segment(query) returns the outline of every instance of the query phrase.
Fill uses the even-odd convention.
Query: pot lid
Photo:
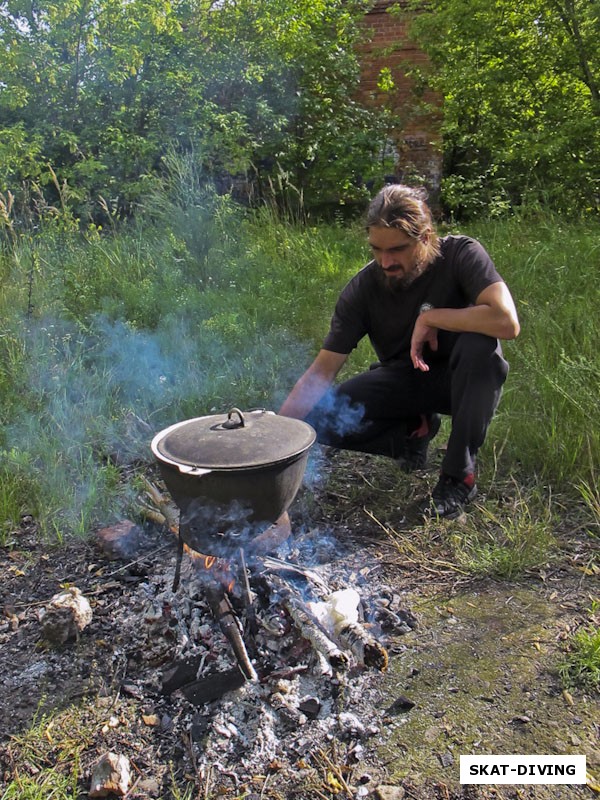
[[[214,469],[224,470],[245,469],[271,464],[286,460],[304,452],[314,443],[316,436],[314,429],[305,422],[282,416],[263,409],[243,412],[234,407],[228,414],[199,417],[178,423],[164,430],[155,436],[152,443],[152,451],[161,460],[209,470]]]

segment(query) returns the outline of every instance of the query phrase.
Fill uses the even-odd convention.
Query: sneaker
[[[449,519],[459,516],[465,506],[474,499],[477,494],[477,489],[473,474],[463,481],[442,473],[439,480],[432,493],[426,513],[431,516]]]
[[[427,463],[428,447],[431,440],[435,437],[439,430],[441,422],[441,418],[439,414],[433,414],[429,416],[422,416],[422,422],[421,426],[406,436],[403,445],[403,452],[396,460],[399,467],[406,472],[411,472],[415,470],[424,469]]]

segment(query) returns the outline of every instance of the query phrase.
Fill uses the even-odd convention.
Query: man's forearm
[[[496,312],[489,307],[480,305],[461,309],[448,309],[444,308],[432,309],[423,313],[420,320],[429,327],[455,332],[464,332],[479,333],[501,339],[514,339],[519,333],[518,327],[511,318]]]
[[[304,419],[322,398],[332,384],[336,376],[346,360],[347,355],[321,350],[315,360],[298,381],[283,404],[279,412],[283,415],[300,419]]]
[[[417,325],[421,324],[430,328],[439,329],[455,332],[461,332],[480,333],[494,338],[505,339],[513,339],[519,334],[520,328],[515,304],[508,288],[504,282],[500,281],[490,285],[479,294],[474,305],[464,308],[432,308],[422,313],[417,320]]]
[[[298,381],[284,402],[279,412],[282,415],[299,419],[304,419],[323,397],[332,383],[318,374],[307,372]]]

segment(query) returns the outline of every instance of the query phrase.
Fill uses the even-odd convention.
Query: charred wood
[[[185,685],[193,682],[198,679],[198,675],[203,659],[199,657],[190,661],[181,661],[171,665],[163,673],[161,691],[164,694],[170,694]]]
[[[223,633],[231,645],[240,669],[247,680],[257,681],[258,677],[249,657],[242,635],[242,627],[227,595],[222,593],[217,587],[209,585],[204,587],[211,610]]]
[[[245,684],[248,679],[238,666],[226,671],[215,673],[189,683],[181,688],[182,693],[188,701],[194,705],[201,705],[221,698],[228,692],[241,688]]]
[[[336,632],[336,637],[341,645],[352,652],[358,662],[363,664],[368,667],[372,667],[383,672],[387,670],[389,660],[387,650],[359,623],[349,623],[339,628]]]

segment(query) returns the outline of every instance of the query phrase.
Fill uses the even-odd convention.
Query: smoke
[[[365,409],[362,404],[352,402],[349,397],[332,388],[328,390],[311,415],[311,422],[322,435],[323,441],[328,440],[333,443],[346,437],[360,432],[365,415]]]
[[[36,487],[36,496],[31,498],[32,509],[44,525],[61,533],[86,532],[97,523],[107,524],[120,519],[134,500],[134,492],[122,479],[122,470],[153,461],[149,445],[154,433],[182,419],[214,413],[226,413],[231,407],[263,407],[275,410],[306,358],[306,350],[282,331],[263,333],[257,328],[242,338],[204,320],[172,315],[160,321],[154,331],[139,330],[127,322],[96,316],[84,327],[70,321],[47,318],[22,329],[24,357],[20,374],[20,404],[4,431],[5,464],[16,471],[26,472],[30,483]]]

